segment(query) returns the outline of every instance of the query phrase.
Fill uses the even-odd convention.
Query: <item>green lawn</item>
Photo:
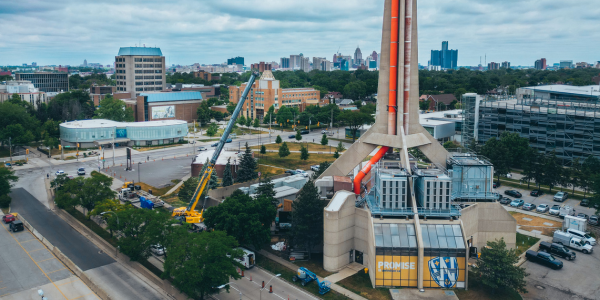
[[[516,239],[517,255],[520,255],[526,251],[532,246],[540,240],[539,238],[533,237],[518,233],[516,233]]]
[[[344,279],[337,283],[341,286],[359,295],[368,299],[377,300],[392,300],[391,295],[388,288],[373,288],[368,274],[362,271]]]
[[[300,153],[292,153],[288,156],[281,159],[276,151],[271,153],[261,154],[256,154],[259,158],[259,164],[269,165],[286,169],[298,169],[309,170],[311,165],[318,165],[322,162],[327,161],[331,163],[336,160],[333,155],[325,154],[313,154],[312,152],[307,160],[300,160]]]

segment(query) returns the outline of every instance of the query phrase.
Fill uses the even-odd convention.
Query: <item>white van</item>
[[[237,248],[243,250],[244,254],[242,257],[235,258],[233,259],[240,263],[247,269],[248,269],[252,268],[255,264],[255,256],[254,252],[251,251],[244,248]]]
[[[576,237],[580,238],[581,240],[589,242],[592,246],[596,245],[596,239],[592,237],[584,232],[579,230],[569,228],[568,230],[567,228],[567,232],[574,235]]]

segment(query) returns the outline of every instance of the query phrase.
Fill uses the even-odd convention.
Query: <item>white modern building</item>
[[[16,81],[8,81],[0,85],[0,102],[3,102],[9,100],[13,94],[18,94],[22,101],[26,101],[32,105],[37,109],[40,103],[48,103],[48,98],[46,93],[41,91],[33,85],[32,81],[21,80]]]

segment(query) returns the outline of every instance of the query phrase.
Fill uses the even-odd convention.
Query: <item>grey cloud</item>
[[[384,0],[225,0],[213,1],[205,0],[141,1],[104,0],[90,1],[60,0],[51,1],[31,0],[0,0],[0,65],[37,62],[41,64],[81,64],[83,60],[105,64],[113,61],[119,47],[140,44],[160,47],[170,63],[218,63],[237,55],[244,56],[247,63],[262,61],[278,61],[280,57],[301,53],[306,55],[330,58],[339,47],[344,55],[353,53],[356,45],[360,45],[364,56],[374,50],[380,51],[383,4]],[[488,61],[510,61],[514,64],[531,65],[536,58],[546,57],[550,63],[565,59],[589,62],[600,59],[594,50],[599,46],[600,25],[597,21],[600,9],[593,0],[573,0],[568,2],[553,0],[420,0],[418,4],[419,48],[419,62],[426,65],[431,49],[440,49],[441,41],[448,40],[452,49],[459,49],[459,65],[476,65],[482,55],[488,54]]]

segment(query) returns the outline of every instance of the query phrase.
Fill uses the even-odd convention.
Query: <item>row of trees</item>
[[[0,208],[8,208],[12,200],[10,196],[9,197],[10,190],[13,185],[12,183],[17,181],[18,177],[14,175],[14,171],[8,168],[0,167]]]
[[[560,186],[561,190],[565,188],[571,188],[574,194],[575,188],[580,188],[584,190],[584,194],[589,191],[600,192],[600,160],[593,156],[590,156],[583,160],[578,158],[574,159],[571,167],[563,167],[555,152],[547,154],[540,153],[534,148],[530,147],[528,139],[520,137],[517,133],[504,132],[499,139],[493,138],[487,141],[484,145],[480,146],[473,142],[468,146],[471,150],[490,159],[494,166],[494,172],[497,177],[510,173],[513,168],[522,170],[524,175],[523,179],[529,184],[533,181],[537,186],[544,185],[549,187],[551,192],[554,187]]]

